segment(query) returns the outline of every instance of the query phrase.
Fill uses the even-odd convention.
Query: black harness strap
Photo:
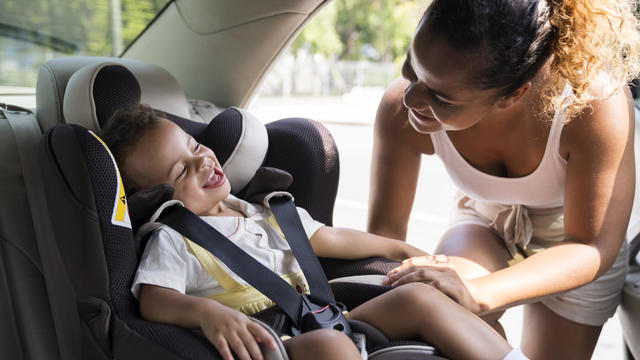
[[[181,206],[175,205],[165,210],[159,221],[171,227],[214,255],[239,276],[247,281],[259,291],[280,306],[295,324],[300,324],[303,302],[302,297],[285,281],[245,252],[229,239],[192,212]]]
[[[289,245],[301,268],[309,286],[311,299],[318,304],[335,304],[335,299],[325,274],[305,232],[296,208],[292,200],[285,197],[275,197],[269,200],[271,208],[282,231]]]

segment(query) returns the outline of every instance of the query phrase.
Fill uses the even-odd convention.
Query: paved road
[[[336,98],[314,99],[310,98],[278,99],[256,99],[248,110],[266,122],[290,116],[307,117],[323,122],[333,135],[340,153],[341,173],[338,194],[334,216],[334,225],[354,228],[364,230],[366,226],[367,203],[369,187],[370,156],[373,136],[372,121],[375,115],[375,109],[381,94],[372,91],[363,96],[355,98]],[[433,250],[445,229],[448,213],[455,190],[454,185],[450,182],[442,164],[437,158],[424,156],[422,162],[418,189],[409,226],[407,241],[429,252]],[[620,327],[619,320],[615,316],[606,323],[592,359],[602,360],[623,359]],[[510,343],[517,347],[521,342],[522,306],[507,310],[501,321],[505,329]]]

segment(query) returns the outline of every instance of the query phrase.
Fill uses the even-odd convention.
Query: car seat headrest
[[[200,122],[196,122],[156,108],[167,118],[180,126],[188,133],[215,152],[231,185],[233,194],[239,192],[247,185],[263,162],[268,149],[268,135],[264,124],[244,109],[230,108],[217,115],[208,125]],[[141,102],[141,89],[135,76],[125,65],[108,62],[104,62],[85,66],[72,75],[69,80],[64,99],[64,115],[68,123],[80,125],[94,131],[102,127],[115,111]]]
[[[137,80],[131,72],[121,65],[105,62],[86,66],[75,72],[70,78],[67,85],[63,102],[63,113],[67,123],[81,125],[86,128],[94,131],[100,129],[116,110],[130,107],[140,102],[141,90]]]
[[[239,192],[248,184],[262,164],[266,156],[269,144],[267,130],[263,123],[247,111],[243,109],[232,107],[222,112],[213,119],[203,132],[194,136],[197,141],[212,149],[216,154],[231,185],[231,190],[234,194]]]
[[[63,112],[63,101],[69,79],[79,70],[87,66],[103,63],[118,64],[128,68],[136,79],[141,92],[140,101],[157,109],[185,118],[190,119],[190,106],[180,85],[170,73],[156,65],[136,60],[105,57],[78,57],[54,58],[43,64],[39,72],[36,89],[36,98],[37,118],[44,132],[57,124],[66,122]],[[88,84],[84,89],[89,89]]]

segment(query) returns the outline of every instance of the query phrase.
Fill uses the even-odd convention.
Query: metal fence
[[[342,95],[350,92],[353,88],[374,87],[385,87],[398,75],[398,71],[393,63],[372,62],[364,61],[337,61],[329,60],[320,55],[299,54],[295,57],[288,52],[278,61],[262,85],[259,96],[319,96]]]

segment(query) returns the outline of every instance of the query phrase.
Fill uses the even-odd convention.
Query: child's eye
[[[186,172],[187,170],[186,165],[185,167],[184,165],[182,170],[177,177],[176,180],[180,179]]]

